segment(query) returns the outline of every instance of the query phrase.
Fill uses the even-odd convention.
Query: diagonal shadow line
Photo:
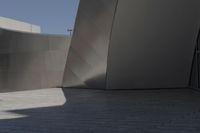
[[[65,70],[67,70],[67,67],[69,71],[81,82],[86,86],[88,85],[84,84],[86,83],[81,80],[83,79],[80,79],[78,75],[74,72],[72,71],[70,67],[66,66]],[[64,84],[65,75],[63,78],[63,82]]]

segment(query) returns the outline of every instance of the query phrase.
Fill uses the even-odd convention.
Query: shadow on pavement
[[[127,133],[131,132],[146,133],[196,133],[200,133],[200,93],[189,89],[177,90],[131,91],[114,91],[92,90],[70,89],[63,89],[63,92],[67,100],[65,104],[61,106],[49,107],[32,109],[18,110],[10,112],[27,116],[23,118],[3,120],[0,120],[0,132],[3,133],[95,133]]]

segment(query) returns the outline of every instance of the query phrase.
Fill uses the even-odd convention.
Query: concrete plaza
[[[0,133],[200,133],[200,92],[188,89],[178,90],[153,90],[145,91],[141,90],[131,91],[132,90],[116,91],[70,89],[63,89],[56,88],[52,89],[48,89],[28,91],[4,93],[0,93]]]

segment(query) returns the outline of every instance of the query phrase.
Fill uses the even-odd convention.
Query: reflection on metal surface
[[[35,34],[23,33],[5,30],[1,30],[0,35],[0,91],[9,91],[37,89],[55,87],[62,85],[62,81],[68,50],[70,39],[64,36],[58,36]]]
[[[115,7],[116,9],[117,0],[81,0],[80,3],[78,14],[76,21],[75,29],[67,61],[63,82],[64,87],[75,87],[96,88],[105,88],[106,77],[107,61],[108,49],[111,30],[114,15]]]

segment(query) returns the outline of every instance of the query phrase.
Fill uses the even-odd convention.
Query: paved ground
[[[181,90],[167,90],[145,91],[111,91],[89,90],[67,89],[63,90],[63,94],[60,89],[48,89],[46,90],[41,90],[28,92],[6,93],[0,94],[0,115],[0,133],[200,133],[200,92],[185,89]],[[8,117],[14,115],[16,117]]]

